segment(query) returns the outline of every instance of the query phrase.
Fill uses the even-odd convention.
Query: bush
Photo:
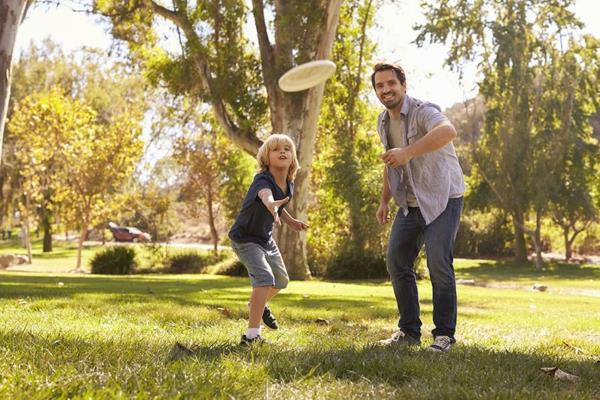
[[[380,254],[376,254],[364,253],[359,255],[350,252],[346,253],[341,253],[330,261],[332,262],[324,268],[324,277],[334,279],[370,279],[387,278],[388,276],[384,255]]]
[[[234,258],[229,258],[223,261],[216,266],[214,274],[222,275],[242,277],[247,277],[248,275],[247,269],[245,267],[236,257],[232,257]]]
[[[177,253],[168,257],[166,261],[167,265],[165,273],[179,274],[190,273],[200,273],[204,271],[207,266],[215,264],[225,259],[226,255],[222,252],[217,255],[211,254],[204,254],[197,252],[185,252],[183,253]]]
[[[472,258],[485,257],[501,257],[511,255],[513,251],[512,247],[514,236],[511,225],[506,217],[500,213],[491,213],[471,212],[473,213],[463,215],[455,244],[454,253],[456,257]]]
[[[136,260],[136,253],[134,248],[125,246],[114,246],[96,254],[91,261],[91,273],[96,274],[121,275],[125,275],[134,273],[137,265]]]

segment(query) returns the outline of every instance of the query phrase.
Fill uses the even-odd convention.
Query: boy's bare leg
[[[270,287],[270,288],[269,292],[267,296],[266,303],[268,303],[272,297],[273,297],[281,290],[274,287]]]
[[[269,296],[272,288],[271,286],[264,286],[260,287],[254,287],[250,299],[250,307],[248,328],[259,328],[262,317],[266,303],[268,298],[272,297],[276,292]]]

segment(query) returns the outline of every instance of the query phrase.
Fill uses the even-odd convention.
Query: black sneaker
[[[455,339],[448,336],[437,336],[434,340],[433,344],[428,347],[428,351],[437,352],[447,353],[450,351],[451,347],[456,341]]]
[[[407,334],[400,330],[394,333],[390,338],[378,341],[378,345],[382,346],[403,345],[421,345],[420,339],[414,337]]]
[[[247,338],[245,334],[244,333],[241,337],[240,345],[242,346],[246,346],[248,347],[254,345],[261,345],[265,343],[266,343],[265,339],[263,338],[259,335],[251,339]]]
[[[264,324],[270,328],[275,330],[279,327],[276,319],[268,306],[265,306],[262,317],[262,322],[263,320]]]

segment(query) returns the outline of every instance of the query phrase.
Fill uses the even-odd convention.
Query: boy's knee
[[[289,277],[286,275],[277,275],[279,276],[275,276],[275,288],[280,289],[285,289],[288,285],[289,281]]]
[[[253,279],[253,287],[270,286],[275,286],[276,281],[274,275],[271,273],[267,271],[261,271],[260,273],[256,273],[252,275]]]

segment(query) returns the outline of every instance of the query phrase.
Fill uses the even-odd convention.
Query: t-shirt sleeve
[[[250,197],[254,199],[255,200],[260,200],[258,197],[259,192],[263,189],[270,189],[272,192],[273,190],[271,182],[265,177],[263,176],[257,176],[254,180],[249,190]]]
[[[429,105],[425,105],[420,108],[417,117],[417,125],[421,128],[426,132],[428,132],[438,125],[443,122],[448,122],[449,120],[445,115],[433,106]]]

